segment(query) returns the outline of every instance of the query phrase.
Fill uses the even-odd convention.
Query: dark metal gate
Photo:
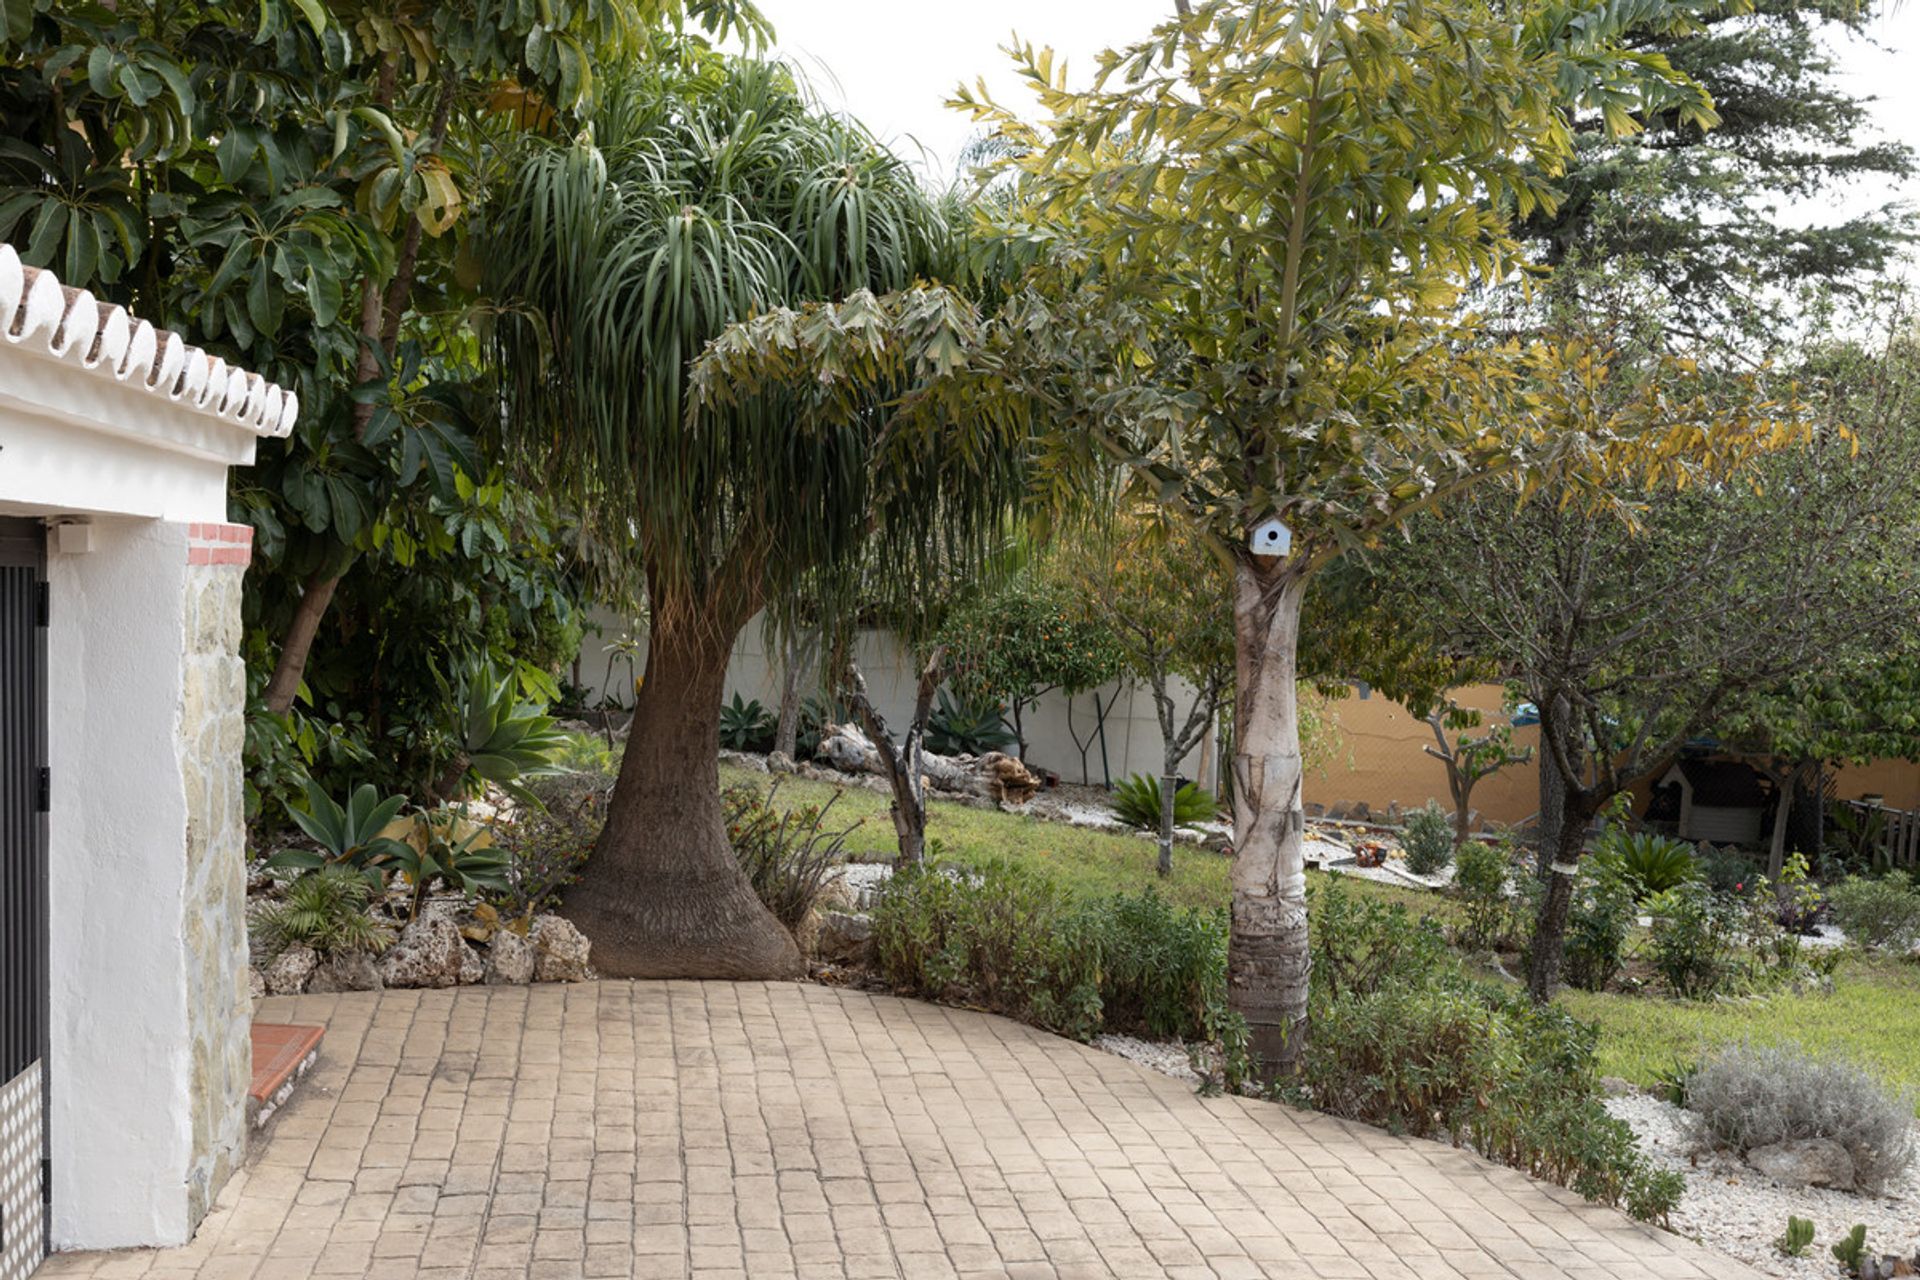
[[[0,1280],[24,1280],[45,1257],[48,1239],[48,1182],[45,1063],[49,1024],[48,1003],[46,648],[47,595],[44,574],[44,528],[36,521],[0,518]]]

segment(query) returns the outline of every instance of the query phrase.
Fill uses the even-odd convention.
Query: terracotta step
[[[252,1056],[252,1075],[247,1108],[250,1127],[257,1129],[264,1126],[291,1097],[299,1081],[316,1061],[324,1030],[322,1026],[261,1023],[256,1021],[251,1026]]]

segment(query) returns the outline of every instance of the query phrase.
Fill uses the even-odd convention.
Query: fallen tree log
[[[994,751],[980,756],[963,755],[945,756],[923,751],[921,755],[921,771],[931,789],[952,794],[980,796],[1005,805],[1020,806],[1029,802],[1040,787],[1040,779],[1018,759]],[[886,765],[872,740],[857,725],[825,725],[816,756],[842,771],[888,776]]]

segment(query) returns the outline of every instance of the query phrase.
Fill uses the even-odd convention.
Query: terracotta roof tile
[[[265,436],[287,436],[298,418],[298,398],[292,392],[188,344],[174,334],[137,319],[120,306],[96,300],[88,291],[62,286],[51,272],[24,265],[12,246],[0,242],[0,339],[33,353],[71,363],[98,376],[106,376]]]

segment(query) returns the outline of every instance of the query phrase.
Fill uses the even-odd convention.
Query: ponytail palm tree
[[[603,836],[566,909],[592,940],[597,966],[619,976],[782,977],[802,971],[794,941],[755,898],[729,850],[717,795],[717,725],[727,661],[741,628],[762,609],[781,616],[804,588],[816,608],[843,605],[863,559],[897,587],[934,565],[968,562],[1011,507],[1020,483],[1017,435],[985,418],[897,425],[891,410],[914,371],[867,368],[855,395],[803,377],[735,394],[693,386],[690,366],[730,326],[757,316],[802,328],[910,325],[954,352],[972,343],[970,307],[948,291],[909,288],[954,258],[950,219],[901,163],[854,123],[818,111],[779,64],[711,59],[667,73],[655,67],[613,75],[587,130],[575,139],[539,142],[521,156],[488,220],[489,293],[502,310],[494,335],[509,445],[538,482],[567,496],[607,544],[628,547],[627,566],[648,591],[652,623],[645,679]]]

